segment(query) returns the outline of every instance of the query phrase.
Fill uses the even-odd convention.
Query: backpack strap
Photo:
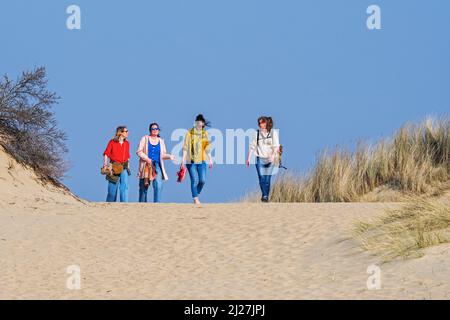
[[[259,141],[260,131],[258,128],[257,133],[257,147],[259,147]]]

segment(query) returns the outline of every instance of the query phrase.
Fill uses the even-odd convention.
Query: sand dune
[[[450,246],[444,245],[429,249],[423,258],[406,261],[397,261],[381,265],[381,290],[367,290],[367,266],[378,263],[377,258],[362,251],[357,243],[348,236],[354,218],[372,216],[382,213],[384,208],[399,205],[394,203],[267,204],[206,204],[201,207],[184,204],[111,204],[80,201],[65,192],[38,183],[31,172],[15,164],[11,169],[9,157],[0,151],[0,271],[0,299],[93,299],[346,299],[450,299]],[[66,286],[69,265],[79,265],[81,272],[81,290],[69,290]]]

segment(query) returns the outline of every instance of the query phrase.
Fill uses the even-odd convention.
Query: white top
[[[251,143],[250,144],[250,150],[254,152],[257,157],[263,158],[267,159],[274,155],[276,150],[280,146],[279,139],[279,129],[272,129],[269,133],[265,133],[259,129],[259,144],[257,141],[258,131],[255,132]]]

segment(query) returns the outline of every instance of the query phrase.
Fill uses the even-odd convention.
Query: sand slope
[[[444,245],[429,249],[423,258],[389,263],[381,266],[382,289],[373,291],[366,288],[368,266],[378,262],[377,258],[361,251],[357,243],[349,238],[349,231],[355,218],[380,214],[383,209],[398,204],[363,203],[347,204],[207,204],[200,208],[185,204],[114,204],[81,202],[67,194],[38,184],[30,172],[20,167],[8,170],[8,157],[0,151],[0,299],[29,299],[92,299],[323,299],[384,299],[388,298],[423,299],[450,298],[450,246]],[[81,269],[81,290],[68,290],[66,267],[77,264]]]
[[[449,298],[450,286],[450,246],[442,246],[431,249],[425,257],[415,260],[394,262],[382,266],[382,290],[369,291],[366,287],[368,265],[378,262],[376,258],[362,252],[356,243],[347,237],[348,226],[354,216],[378,214],[383,204],[300,204],[266,205],[254,204],[206,205],[202,208],[177,204],[145,205],[98,204],[88,206],[62,205],[47,212],[25,207],[21,210],[0,211],[1,254],[0,298],[78,298],[227,299],[374,298]],[[73,264],[81,266],[82,289],[77,291],[67,290],[65,283],[67,278],[66,267]]]
[[[83,200],[77,198],[68,191],[56,187],[51,184],[44,184],[31,169],[25,167],[17,162],[4,152],[3,147],[0,146],[0,207],[2,211],[14,210],[15,205],[19,208],[40,208],[47,203],[52,207],[63,204],[75,204]]]

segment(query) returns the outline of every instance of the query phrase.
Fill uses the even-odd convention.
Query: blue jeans
[[[200,194],[205,184],[206,180],[206,162],[201,162],[203,163],[186,164],[190,177],[191,183],[191,190],[192,196],[193,198],[197,198]]]
[[[153,162],[155,163],[156,173],[157,173],[156,177],[152,182],[154,194],[153,195],[153,202],[156,203],[160,202],[163,183],[162,175],[162,171],[160,162]],[[148,190],[149,186],[145,187],[145,184],[144,179],[140,179],[139,184],[139,202],[147,202],[147,198]]]
[[[110,181],[108,181],[108,192],[106,201],[109,202],[116,202],[117,200],[117,194],[119,190],[120,192],[120,202],[128,202],[128,192],[129,188],[128,181],[128,172],[127,170],[123,170],[119,177],[118,183],[114,183]]]
[[[262,193],[262,198],[268,199],[269,198],[271,183],[271,179],[273,172],[273,167],[274,167],[272,163],[267,163],[266,165],[262,159],[258,157],[256,159],[256,167],[258,175],[260,188]]]

